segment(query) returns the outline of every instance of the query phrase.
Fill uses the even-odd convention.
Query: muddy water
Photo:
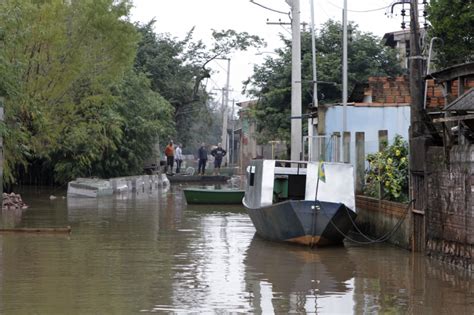
[[[188,313],[325,314],[472,314],[474,309],[474,277],[448,266],[391,246],[359,246],[349,243],[342,247],[311,250],[301,247],[266,242],[254,236],[254,228],[244,209],[239,206],[187,206],[180,186],[173,186],[168,190],[157,190],[149,193],[133,194],[95,199],[49,199],[50,191],[22,192],[23,199],[31,208],[22,212],[3,211],[0,222],[3,227],[59,227],[71,225],[72,235],[58,235],[0,234],[0,314],[93,314]]]

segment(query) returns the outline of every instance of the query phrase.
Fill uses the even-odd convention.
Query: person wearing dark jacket
[[[216,148],[211,151],[211,154],[214,158],[214,172],[217,172],[218,176],[219,174],[219,173],[223,157],[226,155],[226,150],[225,150],[221,147],[221,143],[218,143],[218,144],[217,148]]]
[[[208,156],[208,152],[204,142],[201,145],[201,146],[198,151],[198,175],[204,175]]]

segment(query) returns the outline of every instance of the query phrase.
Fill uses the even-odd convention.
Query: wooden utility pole
[[[410,149],[410,182],[411,198],[415,200],[412,211],[413,233],[413,246],[412,250],[423,252],[425,248],[425,213],[427,206],[427,188],[425,168],[425,157],[429,141],[427,134],[427,129],[424,123],[423,86],[423,67],[420,44],[420,34],[418,22],[418,0],[410,0],[410,46],[409,67],[411,106]]]
[[[410,91],[412,104],[411,109],[411,120],[412,136],[417,137],[425,135],[425,129],[423,125],[423,72],[422,64],[423,58],[421,55],[420,40],[420,33],[418,21],[418,0],[411,0],[410,17],[410,53],[409,60],[410,82]]]
[[[431,139],[428,128],[424,106],[424,97],[423,58],[421,54],[420,39],[420,33],[418,21],[418,0],[397,0],[392,3],[391,9],[392,13],[395,5],[403,5],[408,4],[410,7],[410,45],[409,66],[409,80],[411,101],[410,118],[410,130],[409,134],[410,156],[409,166],[410,170],[410,196],[414,201],[412,211],[412,251],[424,251],[425,245],[425,211],[427,208],[427,188],[425,167],[426,153]]]

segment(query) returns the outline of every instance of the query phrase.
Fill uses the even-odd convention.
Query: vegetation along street
[[[4,0],[0,2],[0,181],[3,196],[0,217],[0,314],[232,314],[236,313],[263,314],[472,314],[474,307],[474,14],[473,0],[252,0],[248,1],[44,0]]]

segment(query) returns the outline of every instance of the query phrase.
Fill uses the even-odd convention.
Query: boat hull
[[[188,204],[242,204],[242,200],[244,196],[245,192],[244,190],[218,189],[183,189],[186,200]]]
[[[69,182],[68,184],[67,197],[83,197],[94,198],[104,196],[108,196],[113,195],[113,188],[108,180],[80,178],[74,181]]]
[[[291,200],[273,204],[269,206],[253,209],[246,206],[247,211],[256,229],[257,234],[266,239],[274,241],[281,241],[294,243],[311,246],[322,246],[342,244],[345,237],[352,226],[352,220],[356,218],[356,213],[349,209],[343,203],[323,202],[317,202],[305,200]]]
[[[170,183],[202,183],[200,182],[209,183],[224,183],[231,178],[229,176],[219,175],[185,175],[180,175],[174,174],[176,175],[167,175],[167,177]]]

